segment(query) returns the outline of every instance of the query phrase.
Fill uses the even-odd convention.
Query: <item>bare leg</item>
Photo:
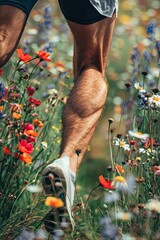
[[[15,7],[11,6],[3,5],[4,6],[0,6],[0,67],[2,66],[7,62],[14,52],[16,48],[18,43],[26,21],[26,14],[21,10]]]
[[[61,156],[65,155],[69,156],[71,169],[75,172],[80,163],[95,129],[97,122],[101,115],[106,99],[108,89],[105,78],[105,71],[111,42],[115,23],[115,16],[112,18],[107,18],[91,25],[82,25],[71,22],[68,22],[74,37],[74,66],[75,84],[72,90],[63,113],[63,130],[62,139]],[[77,163],[77,157],[76,150],[80,150],[81,152]]]

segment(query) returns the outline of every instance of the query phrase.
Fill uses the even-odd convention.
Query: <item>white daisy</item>
[[[121,176],[117,176],[113,179],[112,184],[116,189],[117,189],[121,191],[126,191],[128,189],[128,185],[125,178]]]
[[[122,140],[118,139],[114,141],[114,144],[117,146],[119,146],[125,150],[129,151],[130,149],[130,145],[126,143],[122,138]]]
[[[149,136],[149,134],[140,132],[136,132],[129,130],[128,132],[130,136],[143,140],[146,140]]]
[[[41,144],[43,148],[47,148],[47,142],[43,141],[42,143],[41,141]]]
[[[149,156],[152,155],[154,156],[156,153],[156,151],[150,148],[146,149],[142,148],[139,148],[139,153],[146,154]]]
[[[42,188],[40,186],[36,185],[29,185],[26,187],[26,191],[27,190],[32,193],[42,192]]]
[[[146,92],[140,85],[139,83],[135,83],[134,86],[139,92],[144,93]]]
[[[153,199],[151,199],[145,206],[145,208],[149,210],[149,211],[153,211],[159,213],[160,213],[160,201]]]
[[[160,96],[158,95],[154,95],[148,98],[148,102],[151,107],[158,107],[159,109],[160,105]]]

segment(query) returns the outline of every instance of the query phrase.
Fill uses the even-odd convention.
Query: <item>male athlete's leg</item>
[[[113,33],[115,21],[115,15],[111,18],[106,18],[93,24],[87,25],[82,25],[72,22],[68,22],[74,37],[74,61],[73,63],[74,67],[75,83],[63,113],[63,132],[62,139],[61,156],[67,155],[70,160],[70,168],[75,172],[76,172],[85,152],[89,142],[94,132],[97,122],[101,115],[106,100],[108,88],[105,78],[107,61]],[[76,150],[80,150],[80,154],[77,161],[77,155]]]

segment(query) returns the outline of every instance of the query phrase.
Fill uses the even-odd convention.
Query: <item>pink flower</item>
[[[160,176],[160,170],[158,170],[154,173],[158,176]]]
[[[31,124],[27,123],[25,126],[25,130],[34,130],[34,126]]]

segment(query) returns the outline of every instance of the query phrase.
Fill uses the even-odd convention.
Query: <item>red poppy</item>
[[[25,153],[23,153],[23,154],[19,156],[20,160],[26,163],[27,164],[31,163],[33,159],[32,158],[29,154]]]
[[[47,58],[51,55],[46,52],[42,50],[38,50],[40,51],[37,53],[35,51],[35,53],[37,56],[38,57],[43,61],[53,61],[49,58]]]
[[[100,176],[99,177],[99,183],[100,181],[99,185],[106,189],[114,189],[114,186],[112,184],[112,180],[106,180],[102,175]]]
[[[144,144],[145,149],[146,148],[150,147],[151,143],[152,145],[155,144],[155,140],[151,138],[152,139],[148,138],[147,138],[145,143]]]
[[[135,147],[137,146],[137,142],[134,140],[130,140],[130,145],[131,145]]]
[[[17,54],[20,61],[27,62],[31,60],[32,58],[29,54],[25,53],[24,53],[22,49],[17,49]]]
[[[32,97],[30,97],[29,100],[29,102],[37,106],[40,106],[41,105],[41,101],[36,99]]]
[[[1,77],[3,73],[3,69],[0,69],[0,75]]]
[[[26,91],[28,95],[28,96],[32,96],[34,94],[35,90],[33,87],[29,86],[26,88]]]
[[[8,155],[12,155],[11,151],[10,150],[7,146],[4,146],[3,149],[4,154]]]
[[[30,153],[32,153],[34,149],[32,144],[26,141],[25,139],[21,139],[18,144],[18,150],[24,153],[32,154]]]

